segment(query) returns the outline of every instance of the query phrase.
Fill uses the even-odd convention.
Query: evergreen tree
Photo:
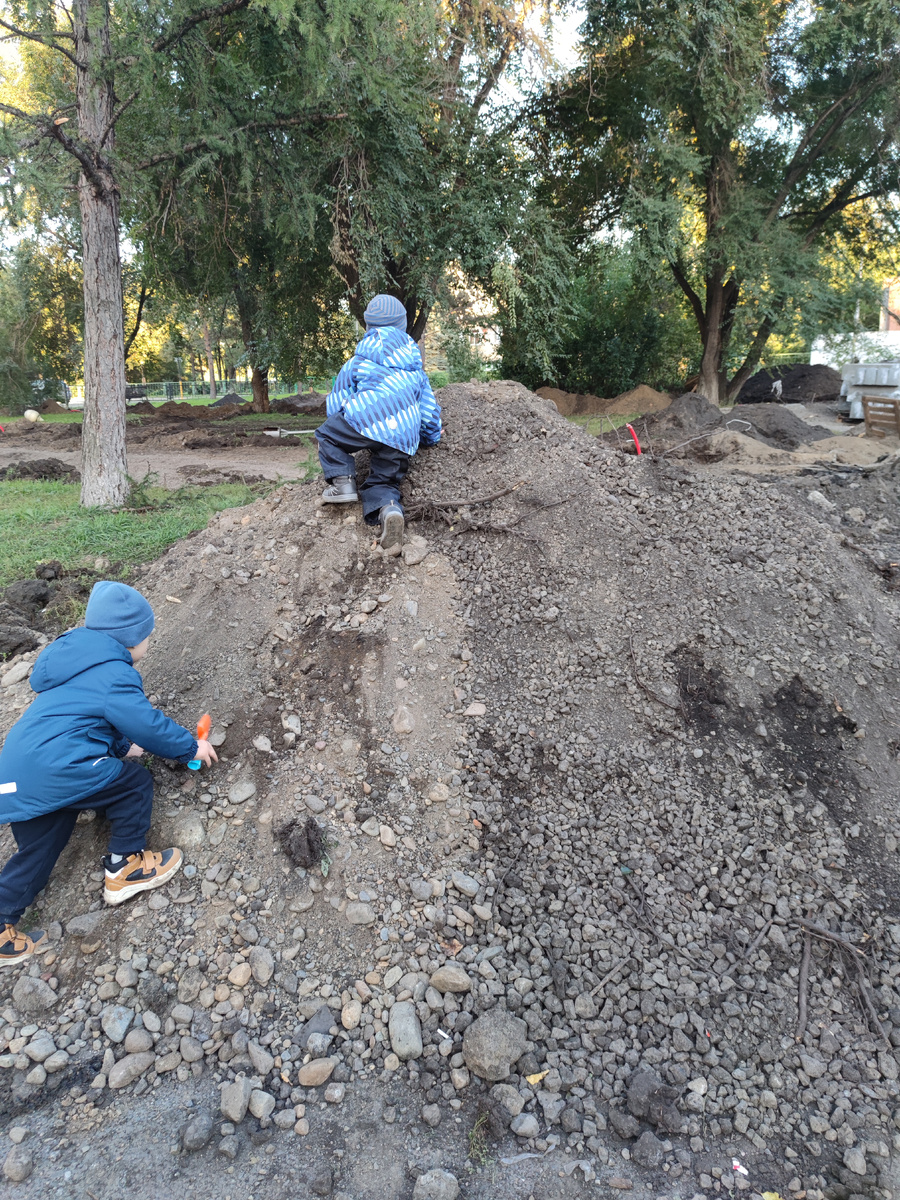
[[[822,0],[814,6],[795,0],[668,0],[663,4],[634,0],[591,0],[584,30],[586,63],[566,88],[545,102],[540,120],[553,192],[583,228],[615,221],[632,228],[651,268],[664,260],[691,308],[703,344],[698,389],[715,403],[733,398],[755,368],[771,333],[795,321],[798,309],[818,286],[821,250],[865,205],[892,206],[900,175],[900,9],[889,0]]]

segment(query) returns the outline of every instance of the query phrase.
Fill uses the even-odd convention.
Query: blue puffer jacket
[[[393,327],[371,328],[358,344],[355,355],[342,368],[326,401],[327,415],[341,414],[358,433],[411,455],[415,454],[420,443],[431,446],[439,441],[441,432],[440,411],[422,364],[421,354],[414,340],[405,332]]]
[[[133,742],[157,756],[185,762],[193,758],[198,744],[194,735],[153,707],[145,696],[141,676],[135,668],[128,650],[107,634],[84,628],[68,631],[44,649],[36,661],[30,681],[37,697],[10,731],[0,753],[0,823],[23,821],[65,807],[108,786],[122,770],[122,760]]]

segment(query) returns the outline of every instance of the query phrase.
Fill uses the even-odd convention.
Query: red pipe
[[[632,425],[630,423],[625,425],[629,431],[633,439],[636,448],[636,452],[638,456],[642,455],[642,449],[636,433]]]

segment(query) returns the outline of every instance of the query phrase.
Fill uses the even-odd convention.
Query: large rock
[[[245,1117],[254,1088],[250,1079],[241,1078],[223,1088],[220,1099],[220,1107],[222,1115],[228,1120],[238,1125]]]
[[[276,1099],[272,1094],[261,1089],[254,1089],[251,1093],[248,1107],[252,1115],[258,1119],[262,1120],[269,1117],[275,1109]]]
[[[297,1039],[297,1043],[301,1048],[308,1049],[310,1038],[316,1034],[320,1034],[330,1036],[330,1030],[335,1024],[337,1019],[328,1004],[322,1003],[303,1025]]]
[[[655,1070],[647,1067],[640,1067],[634,1072],[629,1081],[627,1091],[627,1107],[632,1114],[637,1117],[647,1117],[651,1100],[663,1086],[663,1080]]]
[[[493,1082],[508,1078],[512,1065],[524,1054],[527,1038],[527,1027],[524,1021],[500,1009],[492,1009],[475,1020],[465,1031],[463,1039],[463,1056],[466,1064],[474,1074]]]
[[[521,1113],[513,1118],[510,1125],[511,1131],[518,1137],[525,1139],[536,1137],[539,1131],[539,1123],[537,1119],[533,1114],[527,1113]]]
[[[416,1182],[413,1192],[413,1200],[455,1200],[459,1195],[460,1189],[456,1177],[451,1173],[443,1169],[433,1169],[419,1176]]]
[[[212,1136],[214,1128],[214,1122],[211,1114],[205,1110],[200,1110],[187,1122],[182,1131],[181,1140],[182,1148],[187,1151],[196,1151],[205,1147],[209,1142]]]
[[[470,991],[473,983],[466,971],[459,965],[455,963],[447,963],[434,972],[430,980],[430,985],[441,993],[454,993],[458,994]]]
[[[51,1009],[57,1002],[58,996],[43,979],[26,976],[21,976],[17,981],[13,989],[12,1000],[15,1008],[21,1015],[42,1015]]]
[[[362,902],[352,902],[347,905],[345,913],[348,922],[355,925],[368,925],[373,924],[376,918],[375,910],[370,904]]]
[[[316,1059],[302,1066],[298,1072],[298,1082],[301,1087],[316,1087],[326,1082],[333,1072],[338,1062],[336,1057]]]
[[[267,948],[259,946],[253,946],[249,955],[249,964],[254,979],[257,983],[265,985],[270,981],[274,973],[274,957],[271,951]]]
[[[156,1056],[152,1051],[127,1055],[116,1063],[109,1072],[108,1085],[113,1091],[126,1087],[141,1077],[149,1068],[155,1064]]]
[[[191,1004],[197,998],[205,983],[204,976],[197,967],[188,967],[181,976],[178,983],[177,997],[178,1003]]]
[[[178,817],[174,823],[171,833],[172,843],[184,851],[197,849],[203,846],[206,840],[206,832],[204,824],[199,815],[195,813],[187,813]]]
[[[247,1052],[254,1070],[263,1078],[268,1075],[274,1066],[274,1056],[267,1050],[254,1041],[248,1043]]]
[[[422,1055],[423,1047],[421,1026],[414,1004],[408,1001],[394,1003],[390,1011],[389,1022],[389,1032],[392,1049],[402,1061],[418,1058]]]
[[[170,998],[163,978],[153,973],[145,973],[140,977],[137,987],[138,996],[142,1003],[154,1013],[160,1015],[166,1012],[170,1004]],[[158,891],[153,895],[159,895]]]
[[[228,794],[228,798],[231,804],[240,804],[245,802],[256,794],[256,786],[252,781],[246,780],[235,782],[231,787]]]
[[[6,1157],[3,1164],[3,1176],[12,1182],[24,1182],[33,1172],[33,1159],[31,1149],[26,1145],[21,1143],[12,1147]]]
[[[121,1005],[113,1005],[106,1007],[101,1016],[101,1025],[104,1033],[112,1042],[119,1044],[124,1040],[133,1020],[135,1015],[133,1010]]]
[[[649,1131],[644,1131],[631,1148],[631,1159],[644,1167],[653,1168],[657,1167],[662,1163],[665,1153],[664,1143]]]
[[[88,938],[92,936],[98,931],[104,915],[102,911],[86,913],[74,916],[66,925],[66,932],[70,937]]]

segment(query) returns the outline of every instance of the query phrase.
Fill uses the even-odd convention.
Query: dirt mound
[[[271,403],[271,412],[283,414],[300,414],[316,416],[326,416],[326,395],[311,392],[293,397],[283,397]]]
[[[665,409],[671,402],[671,396],[642,384],[612,399],[605,399],[589,394],[575,394],[548,387],[538,389],[538,395],[553,402],[562,416],[606,414],[624,415],[654,413]]]
[[[638,424],[639,431],[656,442],[669,443],[679,440],[685,440],[711,433],[724,426],[724,417],[719,409],[698,393],[690,392],[678,397],[659,413],[650,416]]]
[[[54,1073],[83,1116],[110,1097],[101,1067],[146,1093],[205,1084],[218,1113],[219,1085],[255,1074],[276,1129],[291,1127],[304,1103],[304,1135],[333,1146],[336,1131],[303,1064],[314,1027],[344,1123],[366,1111],[409,1112],[404,1154],[435,1143],[414,1117],[469,1131],[487,1094],[483,1046],[504,1047],[512,1102],[606,1181],[622,1170],[621,1147],[643,1133],[628,1166],[643,1195],[657,1194],[661,1178],[641,1167],[643,1151],[670,1140],[680,1193],[709,1189],[706,1170],[738,1153],[759,1191],[783,1187],[784,1147],[803,1189],[819,1192],[851,1162],[887,1182],[875,1150],[892,1139],[898,1067],[886,1041],[900,1032],[900,895],[896,712],[900,710],[898,599],[849,538],[842,507],[812,489],[623,454],[578,429],[520,384],[503,382],[442,388],[446,437],[417,457],[405,490],[412,540],[401,559],[384,558],[358,513],[316,507],[318,488],[300,483],[215,518],[135,580],[154,605],[158,626],[144,673],[147,691],[187,726],[210,710],[221,764],[200,777],[159,762],[152,844],[184,844],[188,863],[179,881],[120,916],[103,912],[93,871],[104,843],[99,820],[80,829],[41,899],[41,920],[76,919],[47,964],[51,1008],[39,1017],[15,1010],[15,972],[0,977],[10,1067],[0,1077],[8,1107],[38,1107],[47,1090],[16,1037],[35,1020],[61,1040],[72,1064]],[[657,418],[673,436],[722,433],[722,415],[699,396],[683,396]],[[108,1038],[109,1004],[140,1011],[154,1051],[139,1059]],[[367,1147],[334,1166],[348,1195],[386,1194],[361,1176]],[[8,727],[27,695],[25,680],[0,689],[0,720]],[[298,865],[321,851],[302,835],[312,814],[320,827],[327,871]]]
[[[54,400],[48,400],[41,406],[40,411],[43,414],[60,414],[65,413],[68,411],[65,407]]]
[[[240,407],[252,403],[248,400],[245,400],[241,395],[235,392],[231,392],[212,402],[209,406],[211,408],[218,408],[228,406]]]
[[[150,402],[144,399],[136,403],[127,405],[129,414],[153,415],[157,414],[157,408]]]
[[[672,398],[669,394],[660,392],[646,385],[642,384],[616,397],[605,411],[614,415],[646,414],[657,413],[666,409],[672,404]]]
[[[766,404],[735,408],[731,414],[725,414],[698,393],[686,393],[674,401],[662,412],[635,423],[639,437],[650,449],[657,448],[706,461],[716,461],[723,456],[726,447],[740,444],[725,438],[719,440],[713,448],[702,441],[721,430],[755,439],[770,447],[789,450],[832,436],[829,430],[808,424],[781,406]],[[621,440],[620,434],[607,435],[606,441]]]
[[[169,400],[155,408],[156,416],[168,419],[175,418],[198,420],[210,419],[221,414],[209,412],[216,405],[205,405],[193,404],[183,401]]]
[[[823,427],[809,424],[777,404],[759,403],[746,408],[737,405],[728,420],[728,428],[744,432],[744,426],[737,421],[748,421],[751,426],[750,434],[769,445],[786,450],[792,450],[815,441],[831,438],[833,432]]]
[[[782,385],[780,403],[807,403],[838,398],[842,382],[840,373],[827,365],[802,364],[766,368],[758,372],[745,383],[738,396],[738,404],[753,404],[778,401],[772,390],[774,383],[780,380]]]
[[[595,414],[605,412],[610,401],[590,394],[570,393],[551,387],[541,387],[536,394],[551,401],[555,406],[560,414],[567,417],[575,415]]]
[[[0,479],[17,479],[54,480],[65,482],[80,482],[80,474],[77,469],[55,458],[47,458],[13,463],[4,468],[0,468]]]

